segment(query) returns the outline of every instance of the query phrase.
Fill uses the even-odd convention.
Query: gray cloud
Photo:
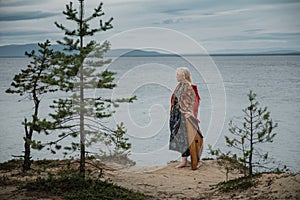
[[[258,29],[249,29],[244,31],[244,32],[251,33],[255,33],[263,31],[265,29],[256,28]]]
[[[270,36],[277,37],[300,37],[300,32],[290,33],[291,32],[286,33],[282,32],[280,33],[269,33]]]
[[[184,20],[183,18],[180,18],[176,19],[166,19],[162,21],[162,24],[174,24],[179,23]]]
[[[54,33],[53,32],[45,31],[8,31],[10,32],[5,31],[1,31],[0,33],[0,37],[10,36],[8,37],[15,36],[21,36],[19,35],[26,36],[30,36],[41,35],[45,35],[50,33]]]
[[[181,9],[168,9],[161,12],[164,13],[171,14],[178,15],[176,14],[181,14],[185,11],[188,11],[190,9],[179,8]]]
[[[221,37],[214,38],[211,40],[218,41],[242,41],[257,40],[261,40],[265,41],[270,40],[290,40],[299,38],[300,32],[296,33],[286,33],[283,32],[279,33],[265,33],[255,34],[255,33],[248,35],[233,35]]]
[[[1,8],[5,7],[20,6],[33,5],[42,3],[42,1],[38,0],[9,0],[11,1],[5,0],[1,0],[0,2],[0,6]]]
[[[43,11],[22,11],[24,12],[8,13],[0,13],[0,21],[11,21],[26,20],[37,19],[46,18],[58,15],[61,13],[41,12]]]

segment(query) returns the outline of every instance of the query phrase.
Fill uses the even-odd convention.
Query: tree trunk
[[[32,138],[32,134],[31,129],[28,131],[27,123],[27,119],[25,117],[24,123],[25,121],[25,135],[24,152],[24,161],[22,167],[22,171],[25,172],[29,170],[30,170],[31,166],[31,155],[30,157],[31,151],[31,146],[30,142]]]
[[[253,148],[253,136],[254,132],[253,127],[253,108],[254,106],[252,100],[251,102],[250,118],[250,147],[249,162],[249,176],[252,176],[252,164]]]
[[[80,173],[82,177],[85,177],[85,140],[84,123],[84,96],[83,91],[84,93],[83,86],[83,65],[81,65],[80,70]]]
[[[27,121],[26,117],[24,121],[25,133],[25,138],[24,151],[25,149],[24,156],[23,168],[22,171],[24,172],[28,171],[31,167],[31,155],[30,157],[31,151],[31,142],[33,133],[38,119],[38,113],[40,100],[39,99],[36,92],[37,84],[37,80],[38,80],[41,73],[41,70],[39,74],[38,73],[38,78],[35,80],[33,90],[33,94],[32,92],[34,103],[34,112],[32,120],[32,124],[29,128],[29,130],[28,131]]]
[[[25,152],[24,154],[24,158],[23,167],[22,171],[25,172],[29,170],[30,170],[31,166],[31,162],[30,149],[30,144],[26,141],[24,145]]]
[[[85,177],[85,141],[84,122],[84,88],[83,69],[83,61],[81,57],[80,60],[80,71],[79,69],[80,77],[80,173],[83,178]],[[78,32],[81,32],[83,27],[82,28],[83,22],[83,9],[84,11],[83,4],[83,0],[80,0],[80,31]],[[80,35],[80,47],[82,51],[83,45],[83,37],[84,36]]]

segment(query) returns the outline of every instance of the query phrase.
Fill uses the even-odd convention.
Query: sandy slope
[[[200,169],[193,171],[188,167],[180,169],[176,169],[175,166],[179,163],[171,163],[164,167],[134,167],[113,171],[107,171],[106,176],[119,185],[132,189],[140,191],[153,196],[157,199],[300,199],[300,174],[295,175],[283,174],[265,174],[259,178],[259,182],[256,187],[243,191],[238,191],[227,193],[223,193],[219,192],[212,186],[225,180],[226,176],[225,169],[218,164],[216,160],[207,160],[202,162]],[[240,176],[240,174],[229,174],[230,179]]]
[[[217,190],[215,186],[218,183],[226,180],[226,172],[224,167],[220,165],[218,161],[214,160],[201,161],[201,166],[198,170],[192,171],[189,166],[178,170],[174,167],[179,163],[171,163],[166,166],[154,167],[138,167],[140,166],[126,167],[109,163],[106,164],[104,178],[108,179],[117,184],[135,190],[139,191],[152,196],[156,199],[168,199],[172,200],[179,199],[215,199],[219,200],[234,199],[300,199],[300,174],[263,174],[258,180],[258,185],[245,191],[236,191],[228,193],[222,193]],[[30,200],[35,199],[60,199],[60,197],[47,195],[42,193],[30,193],[23,190],[18,190],[16,185],[0,185],[0,199],[15,199],[19,200],[24,199]],[[17,180],[21,183],[37,176],[35,175],[30,177],[26,176],[14,175],[12,174],[18,174],[18,170],[8,172],[0,171],[1,177],[9,177],[13,180]],[[238,173],[230,173],[229,180],[242,175]],[[50,171],[56,171],[61,168],[49,168]],[[98,174],[96,169],[90,168],[97,176]]]

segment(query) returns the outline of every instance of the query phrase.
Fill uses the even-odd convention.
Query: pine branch
[[[102,10],[103,3],[102,2],[97,6],[99,7],[95,8],[93,14],[89,17],[84,20],[84,22],[87,22],[95,18],[100,17],[104,15],[104,12]]]
[[[109,20],[104,23],[104,26],[102,20],[100,20],[100,26],[102,31],[105,31],[113,28],[113,27],[111,23],[113,19],[113,18],[112,16]]]

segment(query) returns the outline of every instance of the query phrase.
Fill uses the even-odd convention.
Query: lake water
[[[228,123],[231,119],[240,124],[243,119],[242,109],[248,105],[247,93],[251,90],[256,93],[261,107],[267,106],[273,120],[279,126],[274,130],[277,134],[273,143],[258,146],[278,162],[285,164],[293,171],[300,171],[300,161],[299,157],[300,149],[300,56],[215,56],[210,58],[202,56],[184,57],[123,57],[114,59],[112,63],[106,67],[111,70],[117,72],[116,81],[119,87],[111,91],[88,90],[89,95],[98,95],[116,98],[136,95],[138,100],[131,104],[123,104],[116,108],[116,114],[112,118],[102,121],[110,127],[117,123],[124,121],[128,135],[132,144],[131,157],[140,165],[163,165],[172,160],[178,159],[180,154],[168,150],[169,131],[168,124],[168,116],[170,104],[170,96],[177,84],[175,78],[176,68],[182,66],[189,67],[191,71],[193,82],[197,84],[201,99],[201,103],[199,113],[200,127],[205,137],[205,150],[202,157],[208,157],[207,145],[212,144],[214,148],[219,148],[223,150],[229,150],[225,145],[224,135],[229,135]],[[25,116],[30,117],[33,106],[31,102],[25,100],[18,102],[21,98],[16,95],[11,95],[4,92],[9,86],[14,75],[27,65],[29,61],[27,58],[0,58],[0,85],[1,89],[0,96],[0,106],[1,110],[0,121],[0,161],[5,161],[11,159],[11,155],[20,155],[23,149],[23,128],[21,123]],[[33,159],[52,158],[61,158],[62,154],[52,155],[46,151],[33,151]],[[48,111],[48,104],[57,97],[52,95],[43,97],[41,114],[45,116]],[[88,149],[94,153],[104,148],[98,143]],[[42,135],[37,135],[38,138],[47,139]]]

